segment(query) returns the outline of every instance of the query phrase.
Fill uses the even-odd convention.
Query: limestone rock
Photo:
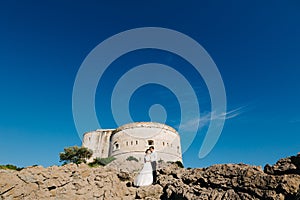
[[[300,175],[297,170],[299,170],[299,155],[279,160],[274,166],[265,167],[264,172],[260,167],[243,164],[224,164],[216,165],[206,168],[185,169],[181,168],[174,164],[162,166],[158,171],[157,184],[138,188],[134,187],[132,183],[137,173],[130,173],[126,171],[109,167],[98,167],[92,168],[84,164],[78,165],[70,164],[59,167],[55,166],[44,168],[40,166],[28,167],[20,171],[6,170],[0,170],[0,200],[9,199],[51,199],[58,199],[62,200],[75,199],[82,200],[89,199],[122,199],[126,200],[139,199],[173,199],[196,200],[258,200],[262,199],[279,200],[295,200],[300,199]]]
[[[277,161],[275,165],[272,166],[268,165],[265,166],[264,171],[269,174],[275,175],[290,174],[299,174],[300,176],[300,152],[297,156],[293,156],[286,158],[281,159]]]
[[[147,199],[145,198],[151,199],[149,198],[156,199],[160,199],[161,194],[162,194],[163,189],[160,185],[156,184],[158,185],[152,185],[138,188],[136,192],[136,198],[141,199]]]

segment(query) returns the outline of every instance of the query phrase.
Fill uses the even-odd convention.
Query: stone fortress
[[[130,156],[136,157],[139,161],[143,161],[145,150],[151,146],[154,146],[156,151],[158,155],[158,161],[163,160],[164,162],[173,161],[182,161],[182,155],[181,150],[180,137],[177,131],[171,127],[167,125],[159,123],[153,122],[137,122],[124,125],[115,129],[98,129],[95,131],[88,132],[84,134],[83,139],[82,146],[92,150],[94,155],[87,162],[92,162],[95,157],[104,158],[112,156],[120,160],[126,159]]]

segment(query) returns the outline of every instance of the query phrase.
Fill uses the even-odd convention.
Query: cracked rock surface
[[[55,166],[44,168],[40,166],[32,167],[28,167],[20,171],[6,170],[0,170],[0,200],[9,199],[70,199],[74,200],[95,199],[177,199],[189,200],[191,199],[224,200],[257,200],[261,199],[288,200],[300,200],[300,154],[286,158],[280,159],[274,166],[266,165],[263,171],[260,167],[243,164],[224,164],[216,165],[206,168],[183,169],[173,165],[166,166],[158,170],[158,184],[139,188],[133,187],[134,174],[108,167],[100,167],[92,168],[84,164],[79,165],[71,164],[59,167]]]

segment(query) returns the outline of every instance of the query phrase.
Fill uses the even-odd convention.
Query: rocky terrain
[[[0,199],[56,199],[60,200],[67,199],[90,199],[153,199],[206,199],[219,200],[228,199],[232,200],[247,199],[256,199],[295,200],[300,199],[300,155],[282,159],[272,166],[266,165],[264,170],[260,167],[241,164],[224,164],[216,165],[206,168],[185,169],[181,168],[174,164],[162,168],[158,170],[158,184],[139,188],[133,187],[132,183],[135,174],[121,171],[111,167],[98,167],[92,168],[84,164],[78,166],[74,164],[69,164],[61,167],[55,166],[44,168],[40,166],[26,168],[20,171],[8,170],[0,170]]]

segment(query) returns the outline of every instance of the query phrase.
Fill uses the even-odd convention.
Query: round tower
[[[118,128],[112,132],[110,139],[110,146],[109,155],[121,159],[125,159],[132,155],[142,161],[145,154],[145,150],[153,145],[158,156],[158,160],[169,161],[182,161],[181,147],[180,142],[180,137],[177,131],[171,127],[164,124],[153,122],[137,122],[124,125]]]

